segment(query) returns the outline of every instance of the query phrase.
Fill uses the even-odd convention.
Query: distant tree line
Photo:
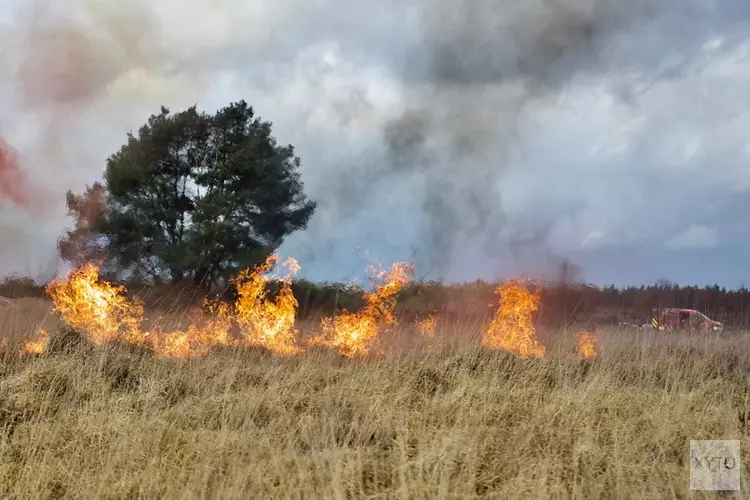
[[[658,282],[654,284],[635,287],[598,286],[587,284],[546,284],[539,287],[541,302],[536,318],[537,326],[555,327],[588,324],[592,326],[615,325],[622,323],[641,325],[650,320],[652,309],[669,307],[697,309],[714,319],[722,322],[729,326],[750,326],[750,290],[746,288],[729,290],[717,285],[701,287],[693,286],[681,286],[664,282]],[[418,284],[404,291],[401,298],[403,314],[424,314],[429,310],[442,312],[445,317],[459,319],[475,318],[494,310],[493,305],[497,303],[495,292],[497,284],[479,281],[460,285],[446,285],[434,282]]]

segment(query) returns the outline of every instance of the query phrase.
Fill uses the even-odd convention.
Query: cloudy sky
[[[750,4],[745,0],[525,0],[415,0],[368,2],[361,0],[217,0],[121,2],[122,8],[104,0],[3,0],[0,17],[0,135],[19,152],[21,164],[35,184],[44,216],[30,215],[6,200],[0,204],[0,273],[47,275],[55,270],[55,241],[66,225],[64,193],[100,179],[106,158],[124,143],[126,131],[137,128],[163,104],[176,111],[194,104],[210,112],[238,98],[247,100],[264,119],[272,121],[278,141],[296,146],[308,195],[320,204],[308,229],[290,236],[279,252],[299,259],[304,277],[322,280],[357,279],[370,262],[412,261],[422,277],[461,280],[519,275],[553,276],[560,260],[569,259],[581,267],[583,280],[599,284],[641,284],[662,278],[682,283],[750,286]]]

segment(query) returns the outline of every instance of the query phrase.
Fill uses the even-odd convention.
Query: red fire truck
[[[661,330],[674,329],[681,329],[703,331],[723,331],[723,327],[722,323],[711,319],[700,311],[694,309],[672,308],[662,308],[660,309],[653,309],[652,314],[651,327]]]

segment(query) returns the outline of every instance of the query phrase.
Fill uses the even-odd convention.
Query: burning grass
[[[276,297],[265,295],[266,274],[276,261],[238,277],[238,299],[232,305],[209,301],[189,315],[150,316],[140,302],[101,281],[90,267],[48,288],[60,317],[49,315],[50,303],[32,300],[0,310],[0,327],[6,335],[0,372],[0,498],[475,498],[701,498],[688,490],[689,439],[740,439],[745,448],[750,430],[750,342],[744,335],[716,337],[628,331],[537,332],[530,319],[540,300],[517,280],[500,287],[495,315],[474,325],[446,321],[436,313],[406,323],[394,314],[395,297],[414,271],[403,263],[376,273],[363,310],[305,324],[295,320],[296,303],[286,277]]]
[[[746,447],[750,429],[750,345],[744,337],[713,339],[664,337],[622,332],[601,333],[601,354],[594,359],[579,359],[575,335],[559,333],[543,358],[525,358],[480,346],[481,331],[454,327],[437,329],[434,341],[426,342],[419,333],[400,326],[395,335],[415,335],[421,345],[355,360],[327,349],[310,349],[296,356],[278,356],[267,350],[214,348],[203,357],[184,360],[167,358],[123,344],[98,347],[82,336],[67,350],[52,349],[45,355],[19,357],[10,349],[0,368],[0,498],[278,498],[285,497],[339,498],[388,497],[419,498],[688,498],[688,439],[739,438]]]
[[[296,324],[298,302],[293,293],[291,279],[300,267],[292,258],[286,263],[289,273],[279,281],[281,286],[276,297],[272,299],[268,296],[269,273],[279,260],[272,255],[256,269],[246,269],[232,280],[237,296],[233,304],[207,298],[185,329],[166,329],[161,318],[149,327],[144,325],[146,318],[143,302],[137,297],[129,297],[124,286],[116,286],[100,279],[98,269],[90,264],[71,271],[65,278],[52,281],[45,288],[54,305],[54,310],[67,325],[79,331],[99,348],[115,341],[149,349],[159,356],[185,359],[203,356],[214,347],[262,348],[278,355],[288,356],[303,353],[305,348],[298,344],[299,331]],[[359,357],[393,347],[393,335],[389,346],[383,337],[398,324],[394,313],[398,295],[413,279],[415,268],[407,263],[394,263],[390,270],[371,268],[372,291],[364,293],[364,304],[361,310],[354,312],[339,311],[320,320],[318,332],[306,339],[306,347],[330,349],[350,358]],[[537,338],[533,318],[539,303],[539,292],[530,290],[517,279],[499,286],[496,292],[499,302],[493,319],[483,332],[481,345],[493,349],[501,349],[523,358],[534,357],[545,358],[545,348]],[[42,354],[49,344],[47,330],[40,326],[35,337],[22,346],[20,354]],[[426,339],[432,339],[440,316],[433,313],[413,326]],[[579,353],[586,359],[594,356],[595,334],[586,333],[590,346]]]

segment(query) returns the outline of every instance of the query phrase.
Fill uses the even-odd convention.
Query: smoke
[[[524,2],[489,0],[458,2],[447,0],[430,0],[422,6],[422,39],[409,56],[402,77],[411,84],[406,99],[408,105],[404,113],[388,124],[384,131],[390,159],[382,174],[387,177],[419,173],[425,190],[422,207],[425,219],[424,238],[428,268],[445,271],[460,244],[468,239],[484,241],[487,254],[498,253],[508,234],[499,189],[502,178],[510,163],[510,156],[519,140],[519,123],[527,112],[554,104],[556,95],[572,78],[587,72],[603,70],[602,50],[609,37],[638,16],[644,3],[609,0],[536,0]]]
[[[402,214],[419,224],[416,251],[420,271],[438,277],[466,264],[467,255],[480,256],[485,262],[538,250],[540,255],[555,254],[546,246],[549,234],[555,227],[554,214],[546,220],[533,214],[522,216],[506,212],[501,194],[509,168],[524,168],[523,150],[535,140],[526,134],[532,122],[544,118],[545,111],[553,110],[571,87],[587,80],[617,82],[612,95],[626,106],[637,106],[639,93],[646,92],[657,78],[677,78],[688,66],[689,57],[712,33],[716,26],[704,26],[715,12],[689,1],[683,5],[653,0],[620,1],[616,0],[474,0],[466,3],[447,0],[423,0],[417,4],[418,34],[414,43],[403,46],[404,60],[395,67],[405,108],[385,123],[381,132],[385,147],[385,158],[369,162],[362,173],[342,168],[326,194],[325,208],[340,218],[332,227],[353,219],[365,220],[362,212],[389,211],[382,192],[398,192],[417,201],[402,204],[422,215]],[[524,172],[527,182],[546,183],[542,173]],[[557,258],[543,258],[539,264],[556,265]],[[387,223],[376,229],[389,233],[388,217],[383,217]],[[729,6],[718,17],[732,16]]]
[[[31,215],[37,217],[43,214],[45,193],[29,179],[28,175],[21,166],[18,153],[0,136],[0,209],[4,206],[6,201],[10,201]]]
[[[80,189],[82,182],[92,182],[83,167],[91,162],[91,145],[96,142],[97,127],[91,127],[91,112],[98,100],[116,94],[126,97],[122,84],[140,70],[145,74],[161,66],[165,58],[154,35],[154,24],[142,6],[133,1],[126,11],[112,9],[112,3],[92,0],[55,2],[48,0],[37,0],[19,5],[11,24],[0,28],[0,42],[4,46],[0,74],[0,97],[7,99],[2,125],[6,133],[0,140],[0,235],[2,241],[3,270],[17,269],[24,260],[27,267],[49,267],[49,250],[40,248],[40,237],[46,233],[53,239],[60,235],[65,190]],[[40,220],[32,230],[22,213],[14,212],[14,207]],[[147,88],[150,81],[138,82]]]
[[[107,97],[131,100],[128,91],[137,84],[141,97],[158,85],[158,77],[169,73],[179,60],[165,51],[160,42],[156,23],[149,11],[138,1],[129,3],[127,9],[116,8],[113,3],[100,0],[88,0],[57,2],[50,0],[37,0],[27,5],[18,16],[12,39],[14,45],[8,56],[13,85],[12,92],[18,99],[24,115],[33,117],[37,121],[35,142],[43,146],[39,161],[45,163],[44,170],[72,171],[72,164],[86,160],[83,156],[69,157],[79,148],[70,143],[71,132],[84,125],[94,104]]]
[[[443,277],[455,263],[461,266],[467,241],[484,248],[480,252],[488,256],[506,253],[525,246],[543,244],[549,225],[509,229],[500,193],[502,179],[524,139],[520,129],[524,120],[534,113],[554,105],[559,94],[572,79],[612,68],[612,63],[603,56],[609,40],[645,14],[648,1],[622,2],[615,0],[535,0],[515,3],[509,0],[474,0],[466,3],[449,0],[424,0],[418,4],[417,41],[406,49],[406,56],[398,68],[404,109],[385,123],[381,132],[385,147],[385,157],[359,175],[348,169],[341,173],[326,203],[343,220],[360,216],[360,211],[383,204],[374,198],[383,194],[379,186],[409,186],[405,194],[419,199],[417,208],[421,213],[418,244],[414,251],[422,273]]]
[[[645,199],[644,191],[671,189],[666,182],[650,182],[663,166],[648,143],[662,142],[674,127],[652,129],[650,113],[663,114],[663,123],[674,125],[685,111],[711,108],[686,102],[684,83],[694,84],[697,74],[715,59],[707,46],[721,47],[720,55],[747,37],[748,4],[730,0],[720,3],[697,0],[530,0],[516,3],[509,0],[417,0],[392,15],[405,21],[372,46],[389,53],[379,59],[393,74],[403,106],[379,127],[382,143],[337,162],[309,167],[303,177],[321,203],[307,235],[295,236],[285,250],[302,258],[303,273],[311,266],[319,276],[339,274],[350,262],[343,250],[332,258],[336,246],[362,244],[383,255],[413,258],[421,277],[460,279],[496,276],[501,273],[543,272],[573,258],[580,265],[594,238],[604,246],[632,243],[653,229],[656,239],[645,243],[657,247],[660,228],[642,221],[660,211],[674,223],[676,215],[664,196]],[[349,129],[341,130],[320,148],[340,149]],[[341,49],[341,58],[356,61],[363,47]],[[346,122],[364,120],[359,107],[350,106]],[[315,109],[324,108],[331,96],[314,92]],[[591,116],[572,117],[571,109],[585,114],[591,105]],[[622,130],[629,122],[638,123],[630,132]],[[662,98],[678,89],[667,104]],[[543,154],[531,150],[546,145]],[[575,139],[566,150],[565,138]],[[721,76],[733,74],[724,66]],[[330,160],[332,153],[315,160]]]
[[[170,80],[179,77],[200,86],[201,67],[200,54],[187,56],[167,46],[156,19],[143,2],[129,2],[126,9],[104,0],[36,0],[19,6],[12,24],[0,28],[0,40],[3,46],[0,92],[4,98],[14,96],[5,107],[8,116],[2,124],[6,130],[12,130],[15,137],[0,138],[0,203],[4,197],[33,216],[44,217],[45,226],[30,232],[21,229],[25,222],[10,213],[0,213],[8,221],[1,226],[3,234],[16,234],[12,241],[6,241],[2,249],[6,263],[39,246],[40,234],[46,231],[53,239],[61,234],[64,194],[67,189],[79,190],[97,178],[86,172],[87,165],[96,165],[100,174],[104,167],[95,143],[101,140],[101,131],[122,120],[124,110],[141,105],[152,97],[159,99],[170,91]],[[16,154],[9,142],[27,154]],[[122,125],[119,134],[122,138],[128,129]],[[108,101],[115,106],[102,107]]]
[[[110,85],[127,72],[137,68],[148,69],[160,60],[160,45],[153,35],[154,29],[153,23],[147,13],[135,3],[126,10],[111,11],[106,3],[90,1],[78,3],[75,15],[64,16],[55,9],[56,4],[48,0],[38,0],[28,14],[27,23],[21,41],[24,48],[16,73],[20,94],[25,98],[27,105],[36,108],[56,108],[60,112],[67,106],[74,106],[88,103],[101,95]]]
[[[698,0],[527,0],[519,3],[508,0],[438,0],[321,2],[211,0],[116,3],[106,0],[9,0],[23,5],[6,26],[0,11],[0,109],[4,138],[22,153],[14,177],[55,192],[54,214],[45,230],[54,239],[61,233],[64,192],[98,180],[106,158],[124,142],[126,133],[162,105],[176,110],[196,103],[206,110],[240,97],[248,100],[273,126],[280,142],[292,142],[301,156],[306,190],[320,204],[310,228],[282,249],[301,258],[303,269],[326,279],[348,266],[358,273],[361,263],[344,262],[352,245],[366,245],[380,261],[387,246],[399,248],[384,259],[414,259],[420,275],[446,276],[459,267],[469,269],[460,276],[497,274],[488,264],[537,252],[545,260],[547,240],[562,232],[588,233],[573,221],[561,229],[560,216],[551,206],[513,209],[513,199],[538,197],[552,177],[567,183],[566,172],[550,176],[556,165],[516,175],[527,166],[523,155],[539,143],[528,133],[536,121],[553,115],[568,91],[589,79],[625,106],[639,107],[641,94],[693,67],[689,57],[711,38],[721,34],[721,50],[746,38],[743,30],[730,31],[748,17],[748,2],[728,0],[720,5]],[[13,237],[20,256],[37,243]],[[38,197],[36,192],[11,196],[3,192],[9,202]],[[602,126],[612,126],[628,113],[621,112]],[[595,223],[611,224],[603,212]],[[639,179],[633,185],[655,185]],[[663,111],[670,115],[681,103]]]

